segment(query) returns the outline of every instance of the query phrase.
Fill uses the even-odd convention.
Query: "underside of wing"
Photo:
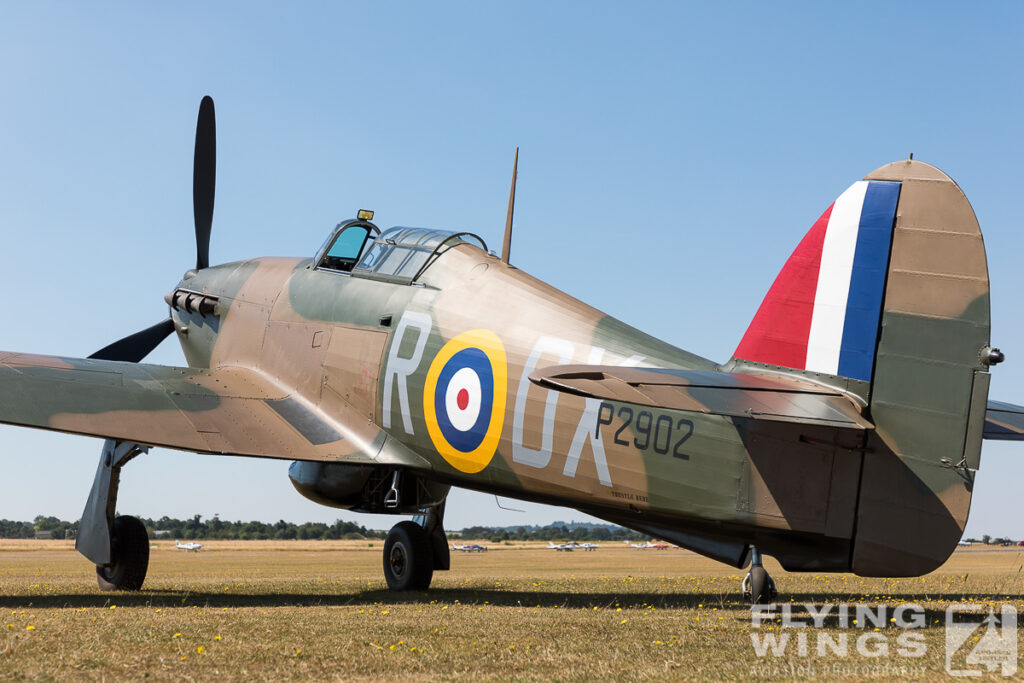
[[[531,381],[544,387],[597,399],[624,402],[676,410],[743,418],[833,426],[862,430],[873,429],[873,425],[862,417],[855,403],[837,390],[802,381],[733,373],[606,366],[568,365],[541,369],[530,376]]]
[[[1024,407],[1004,402],[988,400],[983,436],[985,439],[996,440],[1024,440]]]
[[[255,370],[239,367],[196,369],[88,359],[65,358],[0,352],[0,423],[26,426],[196,452],[300,460],[400,464],[421,469],[428,463],[397,443],[371,422],[344,405],[332,405],[328,412],[306,397],[280,387]]]

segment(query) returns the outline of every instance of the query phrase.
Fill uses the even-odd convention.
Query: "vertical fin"
[[[866,433],[864,444],[843,456],[842,488],[857,491],[849,569],[862,576],[917,576],[938,568],[952,553],[966,526],[984,429],[989,381],[990,335],[989,284],[983,237],[972,207],[957,184],[941,170],[919,161],[907,160],[886,165],[854,184],[820,217],[783,267],[735,352],[730,368],[741,371],[766,369],[813,377],[859,398],[875,429]],[[860,480],[848,472],[852,458]]]

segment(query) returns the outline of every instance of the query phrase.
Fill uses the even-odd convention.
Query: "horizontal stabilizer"
[[[1004,402],[990,400],[987,405],[987,409],[983,435],[984,439],[999,440],[1024,440],[1024,407]]]
[[[301,460],[382,464],[391,463],[423,468],[428,463],[390,439],[372,423],[341,404],[326,411],[251,369],[226,366],[214,369],[181,368],[120,361],[68,358],[0,352],[0,422],[194,452]]]
[[[592,398],[651,406],[667,409],[744,418],[832,426],[862,430],[873,429],[873,425],[861,416],[855,404],[839,391],[807,382],[734,373],[607,366],[566,365],[540,369],[530,376],[531,381],[543,387]]]

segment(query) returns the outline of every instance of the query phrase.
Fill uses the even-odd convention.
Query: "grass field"
[[[538,544],[497,545],[486,553],[453,553],[451,571],[436,573],[430,592],[395,594],[386,590],[381,571],[381,541],[295,542],[212,542],[200,553],[177,552],[170,541],[151,551],[150,572],[140,593],[100,593],[91,566],[64,541],[0,541],[0,678],[111,679],[384,679],[613,679],[728,680],[814,678],[855,680],[867,677],[936,679],[945,677],[944,609],[953,602],[1009,603],[1024,614],[1021,568],[1024,552],[959,550],[939,572],[917,579],[864,579],[847,575],[787,574],[769,559],[769,568],[785,603],[919,604],[927,624],[914,634],[922,638],[921,657],[899,656],[896,638],[907,632],[891,624],[878,629],[827,619],[824,634],[850,639],[846,657],[815,651],[819,629],[792,629],[775,622],[753,628],[749,608],[739,599],[741,572],[681,550],[641,551],[607,543],[595,552],[556,553]],[[809,653],[801,657],[794,642],[782,656],[757,657],[750,637],[785,633],[796,638],[798,630],[808,634]],[[870,656],[884,640],[890,649],[888,655]],[[853,642],[867,635],[870,641],[860,653]]]

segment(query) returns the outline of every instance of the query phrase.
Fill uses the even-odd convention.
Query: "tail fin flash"
[[[818,219],[793,253],[772,286],[735,352],[735,358],[757,363],[848,378],[865,382],[871,382],[893,230],[901,183],[889,181],[858,181],[845,191]]]

